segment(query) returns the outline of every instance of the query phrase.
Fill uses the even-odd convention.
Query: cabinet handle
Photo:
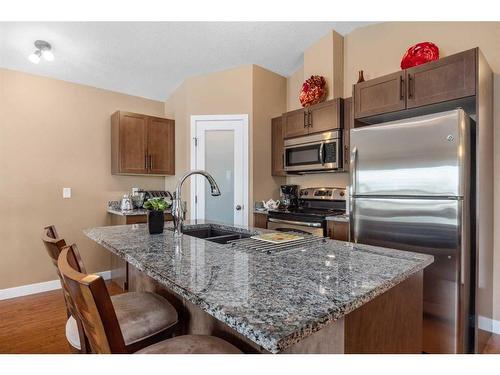
[[[312,127],[312,111],[308,111],[308,127]]]
[[[400,100],[404,100],[404,80],[402,75],[400,75]]]
[[[153,162],[152,155],[149,155],[149,167],[150,165],[149,169],[152,170],[153,168]]]
[[[412,88],[412,84],[413,78],[412,80],[411,74],[408,74],[408,98],[412,98],[413,96]]]
[[[307,119],[308,115],[308,112],[306,111],[304,111],[304,127],[305,129],[308,125],[308,121]]]

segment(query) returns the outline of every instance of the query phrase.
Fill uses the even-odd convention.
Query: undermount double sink
[[[202,224],[204,225],[192,225],[188,226],[182,230],[182,234],[221,244],[226,244],[230,241],[250,237],[252,234],[243,233],[238,231],[234,231],[227,229],[222,229],[212,225]]]

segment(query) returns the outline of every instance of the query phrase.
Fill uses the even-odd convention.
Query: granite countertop
[[[110,201],[108,204],[107,211],[108,213],[121,216],[135,216],[146,215],[148,214],[148,210],[143,208],[136,208],[132,210],[124,211],[123,212],[120,208],[120,203],[117,201]],[[165,213],[169,213],[171,212],[170,208],[164,211]]]
[[[233,249],[230,245],[222,245],[185,235],[175,240],[169,222],[163,234],[150,235],[145,224],[102,227],[85,230],[86,235],[162,284],[270,352],[277,353],[354,310],[421,270],[433,262],[433,256],[326,239],[299,249],[273,254],[258,253],[254,251]],[[270,232],[265,230],[241,227],[237,230],[249,233]]]
[[[262,214],[266,215],[268,214],[268,210],[260,210],[254,209],[253,213],[256,214]]]

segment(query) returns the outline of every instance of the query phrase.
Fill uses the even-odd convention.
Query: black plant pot
[[[148,223],[149,233],[152,234],[158,234],[163,233],[164,221],[164,215],[163,211],[148,210]]]

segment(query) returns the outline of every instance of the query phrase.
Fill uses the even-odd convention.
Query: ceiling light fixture
[[[32,63],[37,64],[40,62],[42,56],[46,61],[53,61],[54,59],[54,54],[53,54],[51,45],[47,42],[42,40],[36,40],[34,43],[36,49],[28,58]]]

